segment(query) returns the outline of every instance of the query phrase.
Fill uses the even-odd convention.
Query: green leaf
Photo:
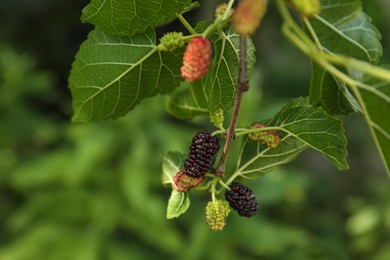
[[[170,197],[168,203],[166,218],[169,219],[177,218],[178,217],[186,212],[190,205],[190,201],[188,193],[184,192],[179,192],[173,189]]]
[[[162,166],[162,172],[163,170],[162,178],[162,182],[164,186],[168,185],[173,184],[173,177],[183,168],[184,162],[184,157],[181,153],[177,152],[174,152],[170,151],[164,156]]]
[[[315,108],[309,105],[308,98],[294,99],[279,112],[272,120],[267,123],[267,126],[275,126],[280,128],[281,142],[276,148],[271,148],[253,141],[247,138],[244,141],[241,151],[241,155],[238,163],[239,167],[238,171],[243,175],[250,173],[263,173],[270,170],[275,167],[286,163],[292,160],[301,152],[307,148],[310,147],[320,152],[340,169],[347,169],[348,165],[346,161],[346,140],[342,123],[339,119],[329,115],[321,108]]]
[[[206,114],[209,112],[207,106],[208,108],[206,97],[201,87],[192,87],[188,86],[181,88],[166,99],[166,111],[172,115],[179,119],[186,120],[190,119],[197,115]],[[181,85],[187,84],[189,83],[185,82]]]
[[[388,113],[390,110],[390,82],[385,82],[374,79],[365,79],[366,83],[370,85],[366,87],[358,86],[358,90],[362,99],[362,105],[366,120],[370,128],[388,174],[390,178],[390,117]]]
[[[315,32],[317,38],[323,49],[328,52],[349,56],[375,64],[378,63],[383,52],[380,40],[381,37],[379,32],[371,23],[371,19],[362,10],[362,4],[360,0],[321,0],[321,13],[309,21]],[[329,114],[346,114],[356,110],[356,101],[343,84],[338,81],[317,64],[313,64],[312,79],[310,89],[310,103],[316,106],[323,106]]]
[[[191,87],[179,92],[175,92],[167,101],[167,111],[177,118],[184,119],[189,119],[200,114],[207,114],[211,111],[215,111],[219,108],[226,109],[233,105],[237,86],[239,69],[239,35],[230,27],[218,34],[216,33],[209,38],[213,44],[213,57],[209,71],[205,77],[191,84]],[[248,73],[250,74],[253,70],[255,59],[255,48],[250,38],[248,36]],[[196,31],[203,32],[211,22],[202,22],[197,25]]]
[[[147,27],[155,27],[171,21],[176,17],[175,13],[181,13],[185,8],[191,4],[191,0],[159,0],[147,1],[125,0],[92,0],[90,4],[85,7],[81,18],[83,22],[87,22],[92,24],[104,31],[117,35],[127,35],[131,36],[137,33],[146,31]]]
[[[168,93],[172,91],[178,86],[181,79],[180,74],[181,58],[183,49],[179,49],[174,52],[158,52],[155,43],[156,39],[154,30],[150,29],[143,33],[137,34],[132,37],[126,36],[116,36],[97,30],[92,31],[89,35],[87,40],[82,44],[73,64],[69,79],[69,83],[72,95],[72,103],[74,112],[72,120],[78,122],[106,119],[114,119],[125,114],[136,106],[141,100],[155,95]]]

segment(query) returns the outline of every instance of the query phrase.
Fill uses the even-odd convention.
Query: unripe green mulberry
[[[214,14],[215,18],[217,19],[221,17],[222,17],[226,10],[227,6],[227,4],[225,3],[221,3],[223,4],[219,4],[216,8]],[[234,10],[232,9],[230,9],[228,15],[228,17],[231,17],[232,13],[233,15]]]
[[[184,46],[183,36],[181,32],[172,32],[165,34],[160,40],[160,42],[159,49],[165,51],[172,51],[176,49],[177,48]]]
[[[225,221],[231,210],[227,201],[223,200],[218,200],[214,201],[210,201],[207,205],[205,211],[206,220],[208,225],[212,231],[221,231],[225,225],[226,223]]]
[[[248,134],[248,137],[252,140],[268,146],[269,147],[274,148],[278,146],[280,142],[280,137],[276,130],[268,130],[264,131],[259,131]],[[254,129],[267,127],[263,124],[261,123],[255,123],[249,127],[251,128],[249,129]]]
[[[215,111],[211,113],[210,114],[210,122],[216,127],[220,129],[223,129],[224,115],[223,110],[220,108]]]
[[[320,12],[321,5],[320,0],[290,0],[291,3],[297,11],[298,11],[303,15],[307,17],[310,17]]]

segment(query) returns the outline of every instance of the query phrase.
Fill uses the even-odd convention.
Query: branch
[[[248,91],[249,87],[248,75],[247,70],[247,40],[246,36],[240,36],[240,70],[238,82],[238,88],[236,94],[234,105],[233,112],[229,128],[227,129],[226,136],[226,140],[221,159],[218,166],[216,170],[216,175],[222,178],[225,173],[225,168],[227,157],[232,141],[235,137],[236,127],[241,103],[244,92]]]

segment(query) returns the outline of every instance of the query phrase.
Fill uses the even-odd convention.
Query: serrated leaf
[[[347,169],[348,165],[346,161],[346,140],[342,123],[339,119],[329,115],[321,108],[315,108],[309,105],[307,98],[294,99],[279,112],[272,120],[267,123],[268,126],[277,126],[283,130],[278,133],[282,135],[281,143],[275,148],[271,148],[253,141],[247,138],[244,141],[238,166],[238,170],[241,174],[254,173],[263,173],[279,165],[284,164],[292,160],[301,152],[307,148],[310,147],[320,152],[340,169]]]
[[[176,218],[185,213],[188,209],[190,205],[190,201],[188,193],[184,192],[179,192],[175,190],[172,190],[171,195],[168,202],[166,217],[167,219],[171,219]]]
[[[169,186],[167,185],[173,184],[173,178],[183,167],[184,157],[181,153],[177,152],[174,152],[170,151],[164,156],[162,166],[162,172],[163,170],[162,177],[162,182],[164,186]]]
[[[69,79],[69,83],[72,95],[72,103],[74,112],[72,120],[78,122],[106,119],[114,119],[125,114],[136,106],[142,100],[148,97],[173,91],[179,84],[181,79],[180,74],[181,59],[183,48],[172,52],[158,52],[155,43],[156,39],[154,30],[150,29],[143,33],[137,34],[132,37],[126,36],[116,36],[97,30],[92,31],[89,35],[87,40],[82,44],[73,64]]]
[[[155,27],[168,22],[174,19],[176,13],[181,13],[185,8],[191,4],[191,0],[155,0],[151,1],[121,0],[92,0],[90,4],[85,7],[81,18],[83,22],[87,22],[92,24],[104,31],[117,35],[127,35],[131,36],[137,33],[146,31],[148,27]]]
[[[366,80],[366,84],[371,85],[367,87],[358,86],[358,90],[361,96],[362,100],[362,107],[364,107],[364,113],[366,117],[366,120],[370,128],[372,133],[378,149],[383,161],[389,177],[390,177],[390,118],[389,114],[390,108],[390,82],[386,82],[380,81],[373,79]]]
[[[370,23],[371,19],[362,10],[362,5],[360,0],[321,0],[321,14],[315,16],[310,22],[323,49],[328,52],[342,54],[349,56],[375,64],[378,63],[383,51],[380,41],[381,36],[378,30]],[[316,106],[323,106],[329,114],[346,114],[355,110],[356,101],[343,84],[338,81],[317,64],[313,64],[312,79],[310,89],[310,103]]]
[[[210,38],[213,44],[213,57],[209,71],[205,77],[195,82],[186,90],[173,94],[167,101],[167,110],[176,117],[182,119],[189,119],[200,114],[207,114],[220,108],[227,109],[233,105],[237,86],[239,69],[239,36],[231,27],[218,34],[214,34]],[[253,71],[255,60],[255,48],[250,38],[248,36],[248,71],[249,75]],[[211,22],[200,22],[195,29],[199,32],[204,31]]]

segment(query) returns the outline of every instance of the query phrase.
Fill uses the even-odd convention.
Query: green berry
[[[172,51],[176,49],[177,48],[184,46],[183,35],[181,32],[172,32],[165,34],[161,39],[160,37],[160,42],[159,49],[165,51]]]
[[[278,146],[280,142],[280,137],[276,130],[268,130],[264,131],[259,131],[248,134],[249,139],[251,139],[251,140],[259,143],[264,144],[271,148],[274,148]],[[250,129],[257,129],[266,127],[267,126],[261,123],[255,123],[250,126]]]
[[[223,111],[221,108],[219,108],[213,112],[210,113],[210,122],[216,127],[220,129],[223,129],[224,116]]]
[[[207,205],[205,211],[206,220],[210,230],[215,231],[222,231],[226,223],[225,221],[231,210],[230,209],[229,204],[227,201],[223,200],[217,200],[215,201],[209,201]]]

